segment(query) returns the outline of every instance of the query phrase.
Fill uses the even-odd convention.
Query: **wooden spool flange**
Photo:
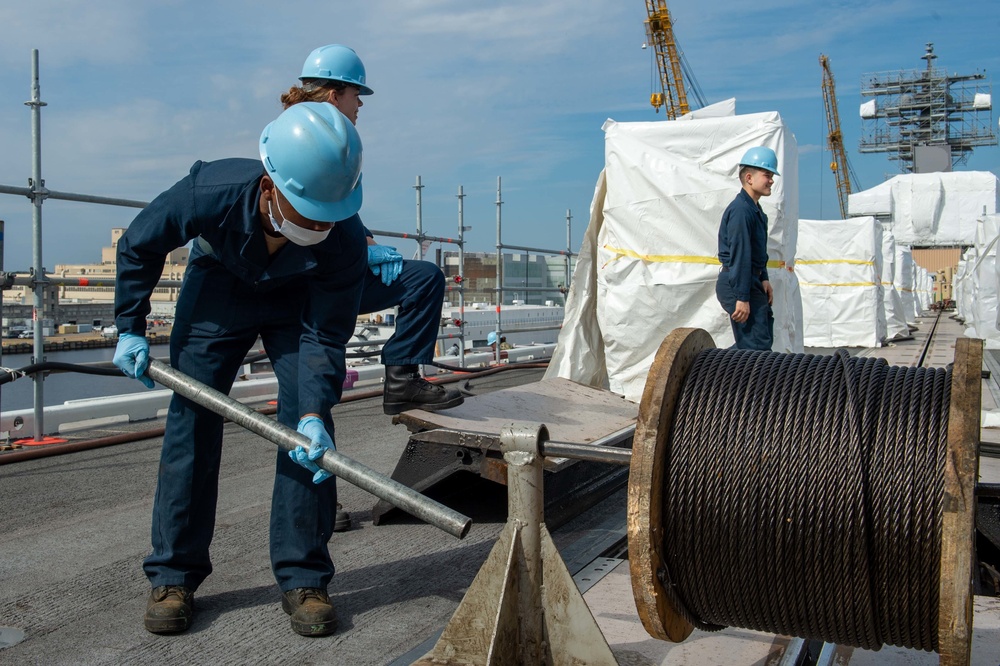
[[[943,666],[965,666],[970,665],[973,616],[973,564],[975,537],[975,487],[978,475],[983,351],[983,340],[960,337],[956,342],[950,399],[944,482],[938,638],[939,663]]]
[[[669,334],[661,344],[651,365],[640,404],[634,438],[628,485],[627,530],[630,574],[633,592],[639,616],[647,632],[653,637],[673,642],[682,642],[694,628],[670,603],[657,574],[663,563],[663,503],[665,456],[681,386],[698,352],[715,347],[712,337],[703,329],[679,328]]]

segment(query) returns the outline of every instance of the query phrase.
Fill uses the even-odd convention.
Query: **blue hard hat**
[[[780,175],[777,170],[777,158],[775,153],[772,149],[762,146],[759,146],[748,149],[739,163],[740,166],[749,166],[759,168],[768,171],[776,176]]]
[[[259,141],[260,156],[267,174],[298,213],[314,221],[333,222],[349,218],[360,210],[362,203],[361,171],[362,163],[362,143],[356,128],[335,106],[326,103],[304,102],[290,107],[264,128]]]
[[[487,340],[487,344],[491,345],[497,342],[497,335],[495,331],[491,331],[488,335]]]
[[[365,67],[355,51],[349,47],[337,44],[320,47],[312,51],[304,63],[300,80],[311,79],[322,79],[342,82],[356,86],[360,89],[360,95],[373,95],[373,90],[366,85],[366,76]]]

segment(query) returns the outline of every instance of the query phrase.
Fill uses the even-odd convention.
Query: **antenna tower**
[[[990,83],[981,83],[986,77],[983,73],[949,76],[943,69],[932,66],[936,57],[932,44],[928,43],[923,57],[927,68],[920,70],[902,70],[862,75],[861,97],[870,99],[861,105],[862,135],[859,149],[861,153],[887,152],[890,160],[898,161],[902,172],[915,173],[949,171],[955,166],[966,163],[974,147],[997,144],[997,138],[993,130]]]

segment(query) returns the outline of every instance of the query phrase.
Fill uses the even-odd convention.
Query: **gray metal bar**
[[[44,272],[42,256],[42,206],[45,196],[44,182],[41,175],[41,125],[40,108],[46,105],[40,98],[38,49],[32,49],[31,56],[32,79],[31,84],[31,99],[25,103],[31,110],[32,150],[32,177],[29,184],[31,189],[33,244],[33,276],[42,276],[42,280],[35,282],[33,292],[33,362],[44,362],[44,344],[42,333],[42,326],[44,315]],[[34,416],[35,420],[34,441],[41,441],[44,436],[44,394],[43,385],[44,375],[39,374],[33,377]]]
[[[4,243],[5,221],[0,218],[0,276],[4,275],[3,269],[4,257]],[[2,313],[3,288],[0,288],[0,313]],[[2,346],[0,346],[0,366],[2,366]]]
[[[633,424],[598,439],[590,443],[558,442],[547,440],[540,444],[542,455],[546,457],[558,457],[622,465],[630,465],[632,452],[628,449],[615,446],[634,436],[635,428]],[[410,434],[412,440],[436,444],[443,444],[482,449],[497,450],[501,449],[501,438],[496,435],[439,428]]]
[[[461,244],[462,240],[449,237],[436,236],[425,234],[416,234],[409,232],[381,231],[382,230],[369,229],[373,235],[384,236],[413,240],[419,242],[422,240],[428,240],[434,242],[457,244]]]
[[[127,207],[142,208],[147,206],[148,202],[126,199],[48,190],[44,193],[45,198],[50,199],[110,205]],[[32,199],[35,193],[32,188],[17,187],[0,185],[0,194],[22,195]]]
[[[498,342],[494,350],[494,360],[498,365],[501,359],[501,351],[499,341],[502,332],[501,307],[503,300],[503,267],[504,261],[502,251],[502,207],[503,203],[501,195],[501,177],[497,177],[496,222],[496,290],[497,294],[496,313],[496,324],[495,331]]]
[[[498,255],[501,249],[511,249],[523,251],[547,254],[573,256],[576,254],[565,250],[558,250],[538,248],[514,245],[498,244]]]
[[[519,646],[518,663],[529,664],[541,664],[545,650],[543,645],[545,617],[542,598],[543,573],[541,547],[541,526],[543,522],[543,468],[540,447],[549,436],[545,425],[537,424],[533,428],[526,425],[504,427],[500,433],[501,448],[508,471],[508,520],[517,524],[523,558],[520,564],[516,588],[519,636],[515,644]]]
[[[631,450],[627,449],[589,444],[574,444],[555,442],[544,442],[542,446],[542,454],[547,457],[558,457],[629,466],[631,462],[632,454]]]
[[[502,289],[498,288],[494,288],[493,291],[501,291],[530,292],[562,292],[564,288],[556,287],[534,287],[519,286],[515,287],[507,287]]]
[[[548,326],[526,327],[520,327],[504,328],[502,332],[505,333],[532,332],[537,332],[558,329],[562,328],[562,324],[554,324]]]
[[[806,655],[808,646],[807,642],[801,638],[795,637],[790,639],[788,644],[785,649],[778,666],[798,666]]]
[[[564,305],[565,307],[568,292],[571,282],[571,267],[572,245],[572,236],[571,229],[572,217],[571,210],[567,209],[566,215],[567,237],[567,253],[564,258],[565,268],[565,278],[564,287],[566,291],[562,292]]]
[[[336,451],[327,451],[316,462],[319,467],[354,485],[367,491],[422,520],[460,539],[468,533],[472,523],[471,519],[367,467]],[[155,381],[196,403],[221,415],[288,451],[295,449],[298,445],[309,446],[310,440],[292,429],[256,412],[249,407],[212,388],[193,379],[157,360],[151,359],[146,375]]]
[[[465,338],[465,306],[464,287],[461,282],[464,278],[464,232],[472,228],[464,226],[464,200],[465,196],[463,186],[459,184],[457,197],[458,201],[458,233],[459,241],[458,245],[459,261],[458,265],[460,282],[456,286],[459,298],[459,311],[460,351],[459,358],[461,367],[465,367],[465,346],[464,342]]]
[[[45,276],[44,282],[51,285],[70,286],[114,286],[116,282],[116,276],[89,276],[85,275],[73,276],[55,276],[50,274]],[[36,281],[33,274],[17,274],[13,273],[9,275],[12,285],[33,286]],[[183,280],[162,280],[155,285],[159,288],[181,288]]]
[[[836,663],[836,645],[834,644],[824,642],[819,655],[814,666],[834,666]]]
[[[416,184],[414,188],[416,191],[416,221],[418,252],[418,259],[424,260],[423,249],[423,241],[424,239],[422,227],[422,192],[423,186],[421,180],[421,175],[416,175]]]

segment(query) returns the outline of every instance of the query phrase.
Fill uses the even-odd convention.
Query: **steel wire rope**
[[[712,349],[699,353],[682,384],[664,455],[663,557],[657,574],[674,610],[703,631],[733,626],[871,649],[887,644],[936,651],[945,460],[951,370],[890,367],[884,359],[852,358],[842,349],[829,356]]]
[[[767,523],[771,528],[770,536],[766,530],[761,530],[762,537],[770,552],[780,550],[780,544],[784,538],[778,529],[784,524],[778,510],[779,502],[765,502],[765,509],[768,515]],[[797,394],[802,393],[802,387],[808,376],[809,357],[795,355],[788,358],[792,359],[791,376],[788,384],[785,389]],[[774,582],[775,592],[782,598],[791,597],[791,591],[785,588],[787,581],[780,577],[780,564],[773,557],[765,560],[768,564],[766,575],[767,579]],[[772,487],[783,489],[788,487],[787,480],[783,477],[784,469],[779,463],[779,457],[775,451],[769,460],[771,472]],[[784,441],[793,432],[795,420],[794,415],[788,408],[779,411],[781,416],[780,427],[774,428],[779,434],[780,441]],[[781,622],[787,626],[793,626],[800,614],[792,611],[789,606],[776,608]]]

